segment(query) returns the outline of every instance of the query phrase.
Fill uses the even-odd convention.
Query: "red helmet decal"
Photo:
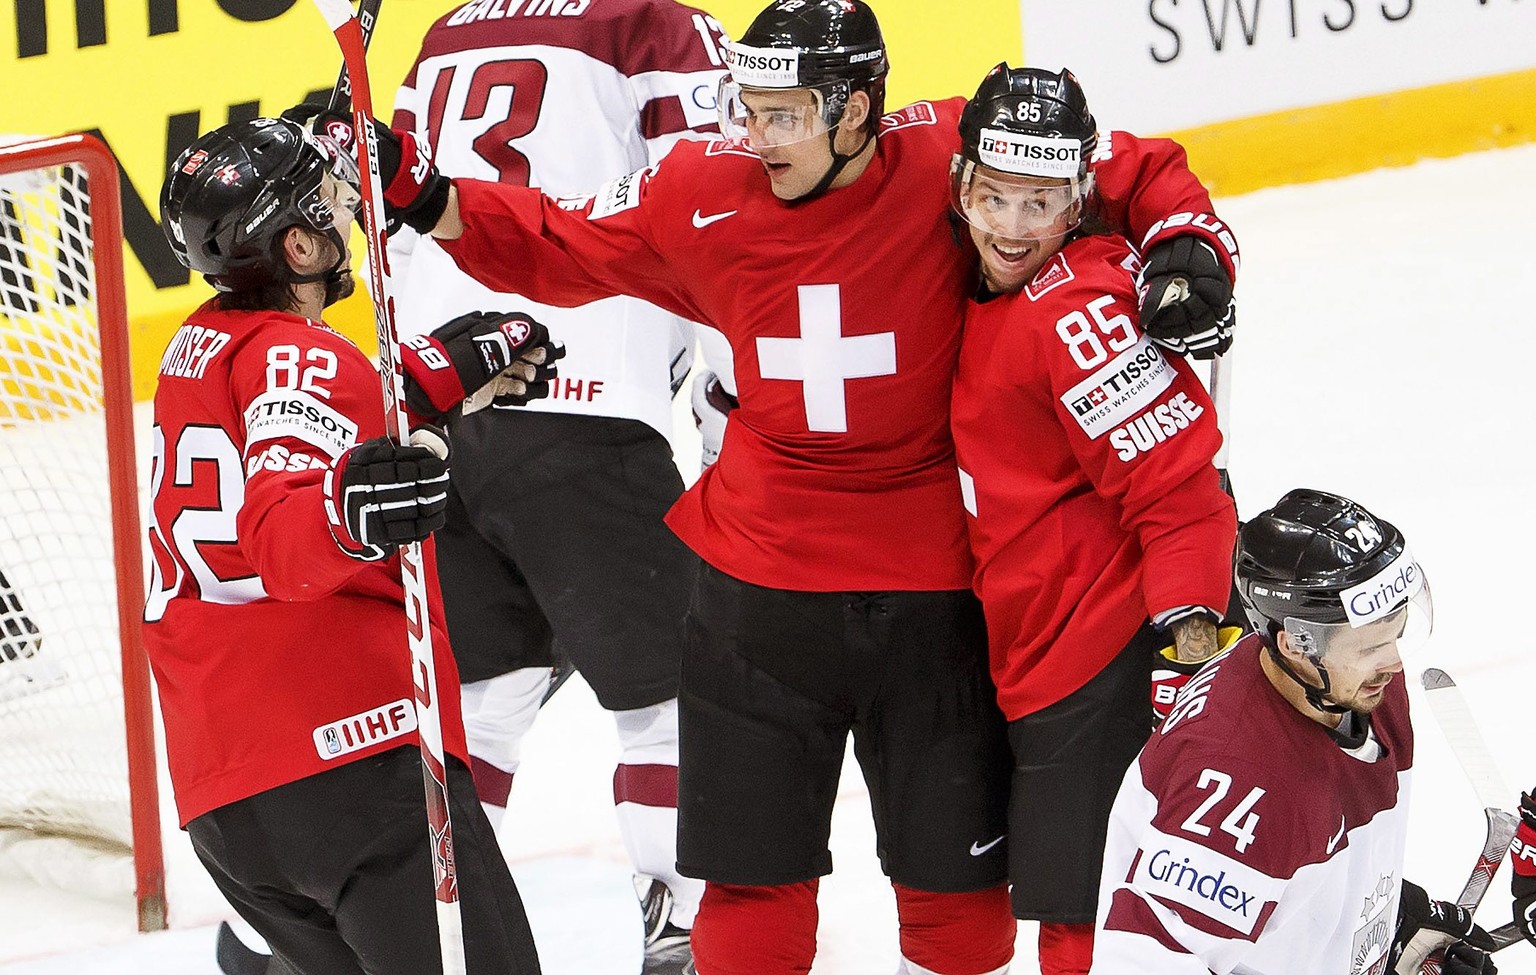
[[[192,153],[182,168],[181,171],[185,174],[191,175],[205,162],[208,157],[207,151],[200,149]]]

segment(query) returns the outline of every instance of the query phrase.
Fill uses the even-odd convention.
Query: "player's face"
[[[1331,688],[1327,697],[1336,703],[1362,713],[1369,713],[1381,704],[1388,687],[1404,669],[1398,644],[1408,618],[1405,610],[1358,627],[1342,625],[1331,631],[1320,660],[1328,672]]]
[[[989,289],[999,294],[1018,291],[1059,251],[1068,233],[1079,223],[1078,188],[1069,180],[1003,174],[979,165],[958,185],[956,207],[968,223],[972,241],[980,256],[982,273]]]
[[[744,89],[740,95],[748,144],[761,158],[773,192],[781,200],[794,200],[815,189],[833,162],[827,135],[828,128],[822,117],[818,94],[810,89]]]

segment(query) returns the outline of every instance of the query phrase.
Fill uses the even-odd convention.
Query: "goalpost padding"
[[[0,577],[0,861],[46,881],[99,893],[134,891],[141,930],[162,929],[166,919],[148,668],[140,633],[143,585],[117,167],[105,145],[88,135],[0,145]]]

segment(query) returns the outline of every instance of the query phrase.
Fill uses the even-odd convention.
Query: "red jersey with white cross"
[[[971,564],[949,429],[949,396],[974,258],[952,235],[948,205],[948,175],[963,99],[913,105],[883,119],[878,149],[867,170],[851,185],[793,205],[775,198],[758,157],[736,142],[680,143],[658,166],[607,184],[593,197],[557,201],[518,187],[456,180],[465,233],[443,245],[465,271],[490,286],[554,304],[579,304],[616,293],[630,293],[722,331],[732,344],[740,408],[730,415],[720,459],[674,507],[667,522],[703,559],[732,576],[758,585],[808,591],[968,589]],[[1134,234],[1211,233],[1176,214],[1210,212],[1209,199],[1174,144],[1116,135],[1114,154],[1095,165],[1108,219]]]
[[[1095,236],[1068,243],[1020,292],[969,305],[953,397],[953,430],[976,562],[975,588],[985,607],[994,681],[1010,721],[1053,704],[1081,687],[1113,659],[1149,617],[1183,606],[1226,607],[1237,518],[1232,501],[1221,489],[1212,461],[1220,442],[1215,409],[1189,363],[1153,344],[1139,333],[1135,257],[1123,237]]]
[[[384,434],[382,391],[376,370],[353,344],[318,321],[276,312],[226,312],[211,302],[198,309],[174,336],[161,362],[154,411],[149,544],[153,558],[143,632],[161,703],[170,771],[181,824],[220,806],[400,745],[415,745],[414,689],[399,555],[367,564],[344,555],[332,539],[323,506],[324,471],[354,443]],[[423,545],[443,740],[447,751],[467,761],[455,663],[450,649],[430,539]]]

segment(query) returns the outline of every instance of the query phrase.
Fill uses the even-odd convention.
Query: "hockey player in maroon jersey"
[[[708,881],[692,939],[699,975],[785,975],[808,972],[815,949],[817,879],[832,869],[827,844],[833,798],[849,732],[872,798],[882,865],[895,886],[904,972],[973,975],[1006,971],[1016,930],[1006,895],[1007,737],[991,681],[954,466],[948,407],[972,256],[952,239],[945,179],[962,99],[920,103],[882,118],[886,55],[874,14],[860,0],[783,0],[764,10],[730,52],[732,82],[721,90],[722,126],[740,126],[746,139],[680,144],[657,166],[607,184],[590,197],[556,201],[514,186],[441,178],[408,135],[380,135],[399,154],[381,167],[396,216],[436,237],[462,268],[489,286],[567,305],[627,292],[722,330],[732,345],[739,405],[726,425],[721,457],[673,508],[667,523],[705,560],[693,595],[682,669],[679,870]],[[1210,242],[1229,281],[1236,250],[1229,233],[1209,219],[1210,202],[1173,145],[1127,139],[1096,166],[1105,218],[1154,250],[1188,234]],[[1220,330],[1216,316],[1196,314],[1191,323]]]
[[[1237,516],[1211,462],[1220,442],[1214,407],[1190,366],[1141,335],[1135,278],[1140,260],[1124,238],[1099,228],[1090,162],[1100,141],[1111,147],[1124,133],[1100,133],[1072,73],[994,67],[960,117],[961,150],[952,161],[951,196],[960,231],[980,254],[980,282],[967,313],[952,403],[952,426],[976,569],[973,583],[986,613],[992,668],[1013,751],[1009,852],[1014,916],[1040,922],[1039,959],[1044,975],[1077,975],[1088,971],[1105,826],[1119,781],[1150,732],[1149,692],[1154,653],[1166,644],[1190,662],[1216,655],[1218,607],[1225,606]]]
[[[261,119],[226,126],[200,137],[172,166],[161,196],[162,224],[175,254],[220,291],[177,331],[161,361],[156,395],[149,544],[153,557],[144,638],[159,689],[169,766],[181,823],[221,892],[273,947],[281,970],[316,975],[440,972],[431,847],[428,843],[398,547],[423,538],[468,972],[533,974],[540,970],[523,907],[470,782],[453,664],[435,580],[429,532],[443,523],[447,446],[429,427],[423,446],[394,444],[384,436],[383,398],[377,372],[357,347],[322,323],[322,310],[352,288],[346,237],[359,203],[351,157],[287,120]],[[437,413],[487,383],[511,397],[526,396],[553,352],[543,328],[524,316],[480,315],[451,323],[418,349],[407,399]]]
[[[1456,905],[1433,901],[1401,876],[1414,745],[1399,645],[1420,641],[1432,623],[1431,593],[1399,529],[1346,498],[1320,491],[1293,490],[1241,528],[1234,576],[1254,633],[1205,666],[1181,692],[1168,716],[1127,773],[1115,800],[1105,855],[1092,972],[1096,975],[1163,975],[1241,972],[1256,975],[1417,973],[1430,948],[1450,942],[1442,971],[1462,975],[1495,975],[1488,936]]]
[[[662,522],[684,488],[670,445],[673,389],[692,364],[693,324],[639,299],[619,295],[578,308],[554,308],[488,289],[465,274],[433,240],[402,227],[389,242],[402,332],[416,333],[473,308],[492,307],[533,313],[568,350],[552,395],[525,408],[489,409],[453,422],[454,469],[445,528],[436,535],[449,630],[462,679],[466,734],[480,796],[498,829],[521,758],[521,745],[549,688],[557,654],[572,661],[616,724],[620,748],[612,784],[617,817],[642,899],[646,975],[681,975],[690,961],[689,933],[704,884],[676,873],[677,695],[683,625],[696,558]],[[429,29],[397,98],[394,124],[433,146],[433,162],[446,174],[538,187],[551,196],[578,193],[657,161],[681,138],[717,134],[714,98],[723,69],[721,26],[701,10],[669,0],[604,0],[558,17],[471,2],[447,12]]]

